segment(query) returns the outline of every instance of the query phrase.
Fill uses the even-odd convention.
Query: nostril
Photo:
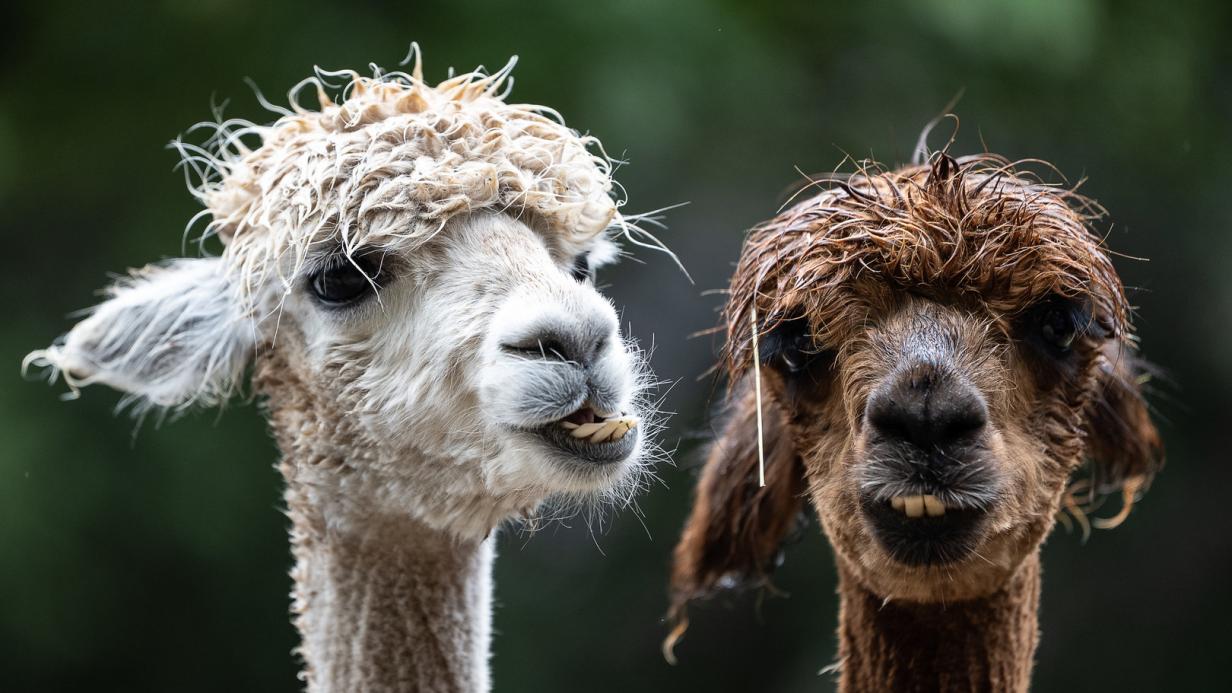
[[[567,349],[558,339],[547,337],[522,339],[512,343],[502,343],[499,348],[506,353],[527,358],[544,359],[562,361],[570,360]]]
[[[594,343],[590,351],[590,355],[589,362],[593,363],[599,360],[607,349],[609,343],[607,336],[600,336]]]
[[[867,417],[869,425],[881,435],[885,437],[897,439],[909,439],[914,437],[904,408],[890,398],[883,397],[870,403],[867,410]]]
[[[608,336],[590,337],[583,334],[564,334],[556,332],[542,332],[535,335],[500,343],[500,349],[505,353],[522,358],[576,363],[586,368],[598,361],[609,346]]]
[[[601,314],[576,316],[570,315],[549,314],[526,322],[519,322],[502,331],[497,343],[501,352],[508,355],[529,360],[565,362],[587,369],[598,362],[611,347],[617,333]]]
[[[956,441],[979,433],[987,425],[987,410],[982,400],[972,397],[965,397],[962,401],[957,403],[946,412],[940,414],[936,417],[935,426],[938,430],[939,438],[944,442]]]

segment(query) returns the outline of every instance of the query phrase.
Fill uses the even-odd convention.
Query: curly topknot
[[[1123,288],[1102,240],[1090,226],[1104,211],[1096,203],[1072,190],[1042,183],[1028,171],[991,153],[955,159],[940,151],[927,163],[888,171],[868,162],[853,174],[813,182],[834,185],[794,205],[750,232],[731,283],[731,296],[723,314],[728,336],[723,364],[734,383],[750,364],[749,320],[754,308],[764,319],[759,331],[766,332],[795,313],[809,316],[814,333],[839,344],[843,337],[832,333],[845,325],[858,324],[865,313],[854,287],[861,281],[874,281],[909,292],[973,297],[1004,315],[1017,313],[1050,295],[1089,298],[1094,318],[1121,339],[1131,339],[1130,312]]]
[[[224,254],[244,296],[250,296],[274,273],[286,284],[298,272],[310,246],[335,241],[349,254],[359,247],[412,248],[435,235],[454,215],[485,208],[531,215],[549,230],[574,240],[586,240],[613,226],[638,230],[617,211],[622,201],[614,197],[613,166],[596,138],[570,130],[556,112],[543,106],[505,103],[514,60],[490,76],[477,69],[432,86],[423,80],[418,47],[412,47],[412,71],[384,73],[374,67],[374,77],[364,77],[352,71],[318,72],[289,90],[290,110],[265,105],[283,114],[269,126],[236,119],[201,125],[215,131],[203,147],[175,141],[189,173],[197,176],[189,185],[211,219],[203,237],[217,235],[226,245]],[[308,86],[314,87],[321,110],[307,110],[297,100]],[[341,89],[327,81],[333,77],[347,80]]]

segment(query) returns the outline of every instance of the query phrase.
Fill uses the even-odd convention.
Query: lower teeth
[[[590,443],[598,443],[622,439],[628,432],[637,426],[637,418],[621,416],[595,422],[582,424],[576,424],[566,421],[560,421],[561,426],[570,431],[571,436],[578,439],[587,438]]]

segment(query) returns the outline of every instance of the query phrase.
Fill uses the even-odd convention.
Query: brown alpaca
[[[837,556],[840,600],[839,690],[1027,690],[1038,636],[1039,549],[1064,502],[1072,507],[1071,476],[1089,459],[1092,493],[1122,492],[1124,508],[1108,525],[1119,523],[1161,464],[1162,448],[1140,392],[1143,364],[1137,358],[1125,294],[1105,248],[1087,224],[1103,210],[1072,191],[1047,186],[1003,159],[987,155],[957,159],[940,152],[929,163],[889,172],[869,166],[752,230],[744,247],[724,313],[727,337],[722,364],[730,383],[730,417],[703,470],[692,512],[674,556],[671,617],[683,633],[688,602],[732,584],[765,584],[784,536],[795,522],[807,492]],[[752,328],[757,315],[763,398],[766,485],[759,489]]]

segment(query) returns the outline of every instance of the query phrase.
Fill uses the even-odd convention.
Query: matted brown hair
[[[874,285],[940,300],[977,301],[994,313],[1012,317],[1053,296],[1082,300],[1089,305],[1092,322],[1087,331],[1103,339],[1096,385],[1068,427],[1080,428],[1093,479],[1091,492],[1125,492],[1126,510],[1162,464],[1162,448],[1141,393],[1144,365],[1136,356],[1130,306],[1102,239],[1091,227],[1105,210],[1072,187],[1046,184],[1032,168],[1054,169],[1042,162],[1014,162],[989,154],[958,158],[939,151],[926,163],[890,171],[872,163],[861,164],[856,172],[808,182],[824,189],[751,230],[730,283],[730,296],[722,314],[726,338],[719,365],[729,384],[727,422],[709,454],[697,487],[695,504],[674,555],[669,619],[678,625],[667,646],[684,630],[686,604],[724,587],[765,584],[782,540],[802,506],[806,486],[800,453],[778,421],[783,418],[772,387],[765,400],[766,486],[758,489],[754,398],[752,394],[752,315],[759,315],[758,334],[768,334],[786,320],[804,319],[814,339],[841,352],[847,342],[842,330],[861,321],[871,308],[852,287]]]

